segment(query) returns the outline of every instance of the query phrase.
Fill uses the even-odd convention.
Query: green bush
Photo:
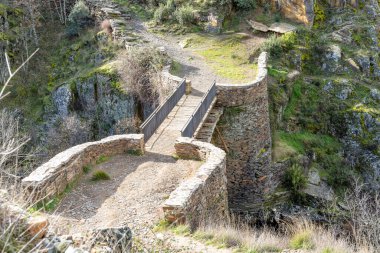
[[[257,5],[256,0],[234,0],[235,3],[238,8],[244,10],[250,10],[256,8]]]
[[[264,51],[268,52],[271,56],[275,57],[279,57],[282,53],[287,52],[293,49],[297,41],[297,35],[295,32],[291,32],[285,34],[280,37],[278,37],[275,35],[270,36],[268,40],[264,43],[263,50]]]
[[[188,4],[175,9],[177,10],[174,12],[174,16],[181,26],[189,25],[194,22],[195,19],[194,14],[194,10],[192,6]]]
[[[166,4],[160,3],[159,6],[154,13],[153,19],[155,23],[161,23],[165,21],[169,20],[170,15],[175,11],[175,5],[174,0],[167,0]]]
[[[66,30],[67,35],[71,37],[79,35],[82,29],[86,27],[92,23],[92,21],[89,8],[88,8],[83,0],[80,0],[76,2],[76,3],[73,7],[68,17],[69,25],[68,23],[67,32]]]
[[[106,180],[110,180],[111,179],[109,175],[104,171],[100,170],[96,171],[95,171],[92,176],[91,180],[94,181]]]

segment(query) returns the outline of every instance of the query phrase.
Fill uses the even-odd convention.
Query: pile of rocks
[[[117,228],[113,228],[95,229],[84,234],[78,233],[79,234],[70,235],[56,236],[52,235],[44,239],[42,243],[43,252],[52,253],[119,253],[130,252],[132,245],[132,235],[131,230],[127,227],[119,227]]]

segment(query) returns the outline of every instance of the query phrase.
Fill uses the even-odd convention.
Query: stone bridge
[[[112,136],[97,142],[85,143],[71,148],[57,155],[38,168],[22,181],[26,198],[31,201],[46,200],[63,194],[73,183],[78,184],[78,179],[85,177],[83,168],[89,165],[97,166],[97,162],[101,156],[118,157],[118,166],[122,166],[122,170],[132,170],[119,178],[128,182],[119,194],[126,194],[128,200],[128,192],[136,191],[138,196],[132,197],[147,205],[151,202],[147,193],[137,193],[147,188],[158,187],[150,184],[154,177],[169,177],[189,166],[196,169],[186,170],[173,181],[174,190],[167,199],[162,197],[156,202],[161,208],[160,215],[153,207],[145,211],[153,215],[142,214],[137,211],[136,216],[128,216],[132,204],[126,203],[116,209],[114,220],[109,224],[105,224],[102,216],[95,218],[103,212],[108,218],[110,210],[100,210],[109,202],[110,207],[121,204],[111,202],[118,197],[105,197],[90,219],[88,227],[99,226],[118,226],[127,222],[134,222],[144,216],[147,222],[158,222],[161,216],[170,221],[186,222],[194,228],[207,219],[210,223],[228,219],[231,210],[239,212],[253,208],[258,191],[264,190],[270,182],[261,176],[270,166],[271,146],[267,92],[267,53],[262,53],[258,60],[259,70],[256,80],[250,83],[237,85],[231,84],[214,84],[217,96],[211,95],[206,108],[200,109],[210,91],[210,85],[193,84],[192,88],[188,82],[185,92],[159,125],[150,138],[146,138],[141,134]],[[193,128],[192,138],[181,137],[183,130],[195,116],[200,110],[201,120]],[[214,134],[220,117],[225,121],[230,118],[233,111],[240,111],[234,120],[228,122],[219,132]],[[88,202],[74,197],[74,204],[79,208]],[[167,77],[180,83],[184,80],[166,73]],[[67,223],[81,218],[77,214],[66,219]],[[105,186],[90,186],[104,192]],[[138,174],[142,163],[145,171]],[[87,183],[79,183],[82,191]],[[110,163],[108,168],[111,172],[114,164]],[[212,137],[216,146],[209,143]],[[140,163],[136,169],[130,167]],[[136,172],[138,176],[138,183],[136,183]],[[80,223],[76,222],[76,226],[81,227]],[[148,170],[157,167],[156,171]],[[126,216],[130,221],[124,221]],[[151,172],[153,177],[149,179]],[[177,158],[173,158],[174,153]]]

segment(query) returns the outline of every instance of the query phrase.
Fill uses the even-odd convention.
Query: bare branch
[[[35,50],[22,64],[12,73],[10,63],[7,54],[5,54],[7,66],[9,71],[10,75],[5,83],[2,88],[0,92],[0,100],[2,100],[5,96],[9,95],[9,92],[4,95],[3,96],[6,87],[10,84],[9,83],[11,80],[22,67],[38,52],[39,48]]]

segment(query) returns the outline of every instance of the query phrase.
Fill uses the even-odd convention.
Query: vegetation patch
[[[94,172],[91,178],[92,181],[99,181],[106,180],[110,180],[111,178],[108,173],[105,173],[107,172],[100,170],[98,170]]]
[[[258,69],[256,64],[249,61],[250,53],[247,46],[244,42],[246,36],[242,34],[229,34],[227,35],[218,36],[204,35],[194,35],[191,37],[189,46],[198,54],[204,57],[205,60],[216,73],[222,77],[229,79],[232,81],[245,81],[254,80]]]
[[[315,245],[312,238],[312,233],[309,231],[302,231],[297,233],[291,238],[290,243],[291,248],[293,249],[300,250],[298,249],[310,250],[314,248],[315,246]]]
[[[83,169],[83,173],[87,174],[92,170],[92,166],[90,165],[85,165],[84,167],[83,165],[82,171]]]
[[[129,155],[138,156],[142,156],[143,154],[144,153],[140,150],[136,150],[130,149],[132,150],[128,150],[127,152]]]
[[[96,164],[101,164],[106,162],[109,161],[110,158],[109,157],[104,155],[100,155],[96,161]]]

